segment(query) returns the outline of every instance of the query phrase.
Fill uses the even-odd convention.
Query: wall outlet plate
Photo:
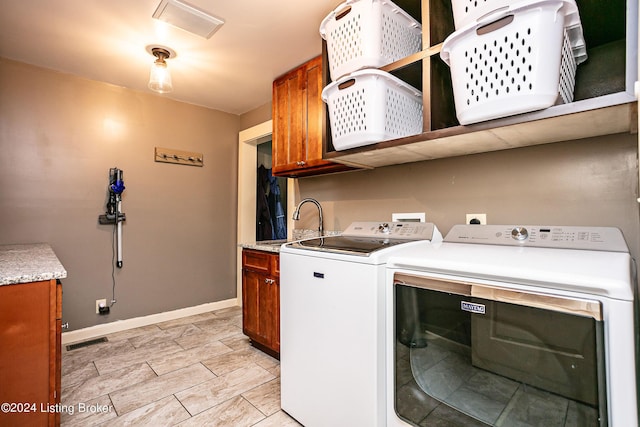
[[[107,307],[106,299],[99,299],[97,300],[96,301],[95,308],[95,312],[96,314],[100,314],[100,307],[102,304],[102,307]]]
[[[469,214],[466,214],[466,220],[465,224],[472,224],[473,219],[474,220],[478,220],[481,225],[486,225],[487,223],[487,215],[484,213],[473,213]],[[474,221],[474,223],[478,223],[476,222]]]

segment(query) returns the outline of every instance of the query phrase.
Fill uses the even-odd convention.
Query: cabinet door
[[[273,82],[273,104],[272,108],[273,124],[273,140],[272,159],[274,173],[298,169],[306,157],[304,150],[306,149],[305,133],[306,127],[306,103],[304,99],[306,93],[305,80],[302,68],[297,68]]]
[[[274,81],[273,86],[272,114],[273,122],[273,142],[272,146],[273,162],[273,174],[279,176],[294,177],[349,170],[347,166],[324,160],[322,156],[324,139],[323,132],[325,125],[325,105],[321,97],[323,86],[323,77],[322,56],[318,56]]]
[[[62,283],[56,280],[55,293],[55,347],[53,351],[54,357],[51,358],[55,364],[53,368],[53,380],[51,401],[55,404],[59,404],[61,397],[61,344],[62,322]],[[60,426],[60,412],[55,412],[50,414],[49,419],[50,425]]]
[[[260,313],[260,293],[261,285],[267,276],[265,274],[245,269],[242,276],[243,286],[243,333],[253,339],[259,337]]]
[[[303,76],[304,82],[306,107],[302,110],[306,110],[306,119],[304,159],[305,167],[314,167],[326,165],[334,165],[334,163],[322,160],[322,124],[323,117],[322,113],[325,107],[321,97],[323,87],[322,66],[322,57],[317,57],[308,63],[303,69]]]
[[[272,349],[279,353],[280,351],[280,313],[279,278],[273,284],[271,289],[273,304],[272,303],[273,310],[271,326],[271,335]]]
[[[50,309],[51,301],[51,282],[55,285],[54,281],[35,282],[0,286],[0,402],[28,403],[29,407],[20,412],[8,413],[0,412],[0,425],[23,426],[41,426],[48,425],[49,414],[45,411],[41,411],[41,407],[53,403],[50,399],[51,373],[50,357],[51,345],[51,327],[53,314]]]
[[[279,313],[278,304],[279,294],[277,291],[276,279],[270,276],[264,278],[259,287],[258,306],[259,314],[258,341],[275,351],[279,351],[274,348],[274,342],[276,330],[275,326]]]
[[[253,340],[263,345],[276,351],[273,347],[274,340],[279,341],[278,331],[279,327],[279,307],[278,303],[279,295],[277,284],[277,280],[267,275],[249,270],[243,271],[243,332]]]

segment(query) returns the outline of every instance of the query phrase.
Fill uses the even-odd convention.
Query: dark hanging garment
[[[272,218],[271,217],[274,231],[274,239],[287,239],[287,234],[285,216],[281,201],[281,192],[278,181],[278,178],[271,176],[271,170],[269,170],[270,180],[269,205]]]
[[[269,206],[267,190],[269,182],[269,178],[271,175],[270,171],[262,165],[258,167],[258,173],[256,197],[257,201],[256,206],[256,239],[257,241],[274,239],[274,235]]]

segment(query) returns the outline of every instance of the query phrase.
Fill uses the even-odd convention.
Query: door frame
[[[242,243],[252,243],[256,241],[255,224],[256,201],[257,157],[257,145],[270,140],[274,123],[270,120],[239,132],[238,167],[238,187],[237,192],[238,196],[237,221],[237,297],[238,305],[242,306]],[[295,180],[290,178],[287,182],[287,210],[285,214],[287,218],[287,238],[291,240],[293,225],[291,214],[295,202],[294,187]]]

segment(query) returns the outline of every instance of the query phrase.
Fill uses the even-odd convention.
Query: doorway
[[[256,166],[258,154],[257,145],[271,140],[272,128],[272,120],[263,123],[242,131],[239,134],[238,167],[238,197],[237,248],[237,305],[241,307],[242,299],[242,248],[238,245],[256,241],[255,215],[256,211],[256,180],[257,170]],[[286,188],[287,209],[291,210],[295,205],[294,197],[295,193],[294,187],[295,179],[287,179]],[[293,225],[292,212],[285,210],[285,215],[287,226],[287,238],[291,239]]]
[[[257,205],[256,214],[256,241],[273,240],[281,240],[287,238],[287,221],[286,217],[287,207],[287,179],[282,177],[276,177],[272,176],[272,140],[257,144],[257,158],[256,201]]]

